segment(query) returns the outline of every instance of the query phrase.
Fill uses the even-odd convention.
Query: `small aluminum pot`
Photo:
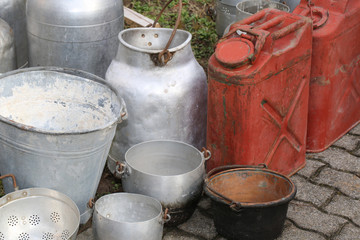
[[[119,239],[134,240],[144,239],[151,240],[161,240],[163,233],[163,224],[170,219],[169,215],[163,213],[161,203],[157,200],[153,198],[139,194],[121,193],[116,193],[103,196],[95,203],[95,209],[93,219],[93,231],[96,240],[115,240]]]
[[[290,12],[290,8],[286,5],[279,2],[266,0],[247,0],[242,2],[241,2],[236,5],[237,13],[236,20],[239,21],[249,17],[258,12],[264,9],[269,8],[281,10],[281,11]]]
[[[209,151],[205,149],[202,153],[194,147],[183,142],[168,140],[157,140],[140,143],[130,148],[125,155],[125,163],[121,163],[117,168],[117,173],[122,175],[122,180],[123,188],[125,192],[137,193],[153,197],[159,200],[164,208],[168,208],[171,215],[171,220],[166,224],[170,227],[184,222],[191,217],[202,194],[202,188],[205,176],[205,161],[209,159],[211,155]]]

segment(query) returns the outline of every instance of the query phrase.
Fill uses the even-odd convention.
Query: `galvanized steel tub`
[[[28,45],[27,32],[25,10],[26,0],[0,0],[0,18],[4,19],[10,26],[13,29],[15,38],[15,45],[17,64],[17,68],[22,68],[28,66]]]
[[[106,74],[106,80],[117,89],[128,105],[128,111],[132,121],[118,129],[109,155],[108,166],[111,172],[115,173],[116,162],[123,162],[125,153],[130,147],[141,142],[157,139],[170,139],[185,142],[199,149],[205,146],[206,132],[207,94],[207,85],[205,72],[195,59],[190,44],[192,36],[189,32],[178,29],[168,51],[173,55],[167,64],[163,65],[158,63],[158,55],[163,49],[172,33],[172,29],[156,28],[134,28],[122,31],[119,35],[120,43],[117,56],[111,64]]]
[[[162,204],[164,208],[168,208],[172,219],[166,225],[177,225],[185,221],[190,218],[202,193],[202,188],[205,175],[205,161],[210,158],[210,154],[207,150],[201,152],[192,146],[182,142],[166,140],[157,140],[140,143],[134,146],[127,151],[125,157],[125,166],[121,173],[122,175],[122,182],[124,191],[128,192],[141,194],[153,197],[159,200]]]
[[[13,71],[0,76],[0,174],[13,173],[17,178],[19,185],[25,188],[35,187],[50,188],[61,192],[72,198],[80,209],[82,224],[90,218],[92,210],[86,205],[95,195],[115,131],[116,127],[126,112],[125,105],[115,92],[100,78],[85,72],[74,70],[55,68],[28,68],[28,69]],[[11,191],[10,182],[4,179],[4,188],[7,193]]]
[[[219,234],[230,240],[236,240],[240,239],[245,240],[272,240],[278,237],[282,231],[286,217],[289,202],[296,196],[296,187],[292,181],[285,176],[262,167],[246,166],[230,165],[213,169],[209,172],[205,182],[205,194],[210,197],[212,201],[213,215],[215,226]]]
[[[266,0],[246,0],[237,4],[236,7],[237,12],[236,15],[236,20],[239,21],[251,16],[256,13],[266,8],[268,8],[277,9],[282,11],[289,12],[290,8],[286,5],[279,2]]]
[[[118,46],[118,41],[117,36],[124,27],[124,21],[123,4],[122,0],[57,0],[32,0],[27,2],[26,14],[28,26],[29,50],[29,61],[30,66],[49,66],[66,67],[83,70],[104,78],[106,70],[115,56]]]
[[[22,240],[37,240],[41,239],[48,240],[56,239],[67,240],[75,240],[77,235],[80,219],[80,215],[79,210],[74,202],[67,196],[57,191],[44,188],[30,188],[13,192],[6,195],[0,199],[0,240],[11,240],[15,239]]]
[[[120,239],[129,240],[138,240],[142,239],[151,240],[161,240],[163,233],[163,225],[165,221],[163,215],[162,207],[159,201],[153,198],[139,194],[123,193],[104,195],[95,204],[93,220],[93,232],[96,240],[116,240]]]
[[[13,32],[9,25],[3,20],[0,17],[0,74],[3,73],[16,69],[16,59],[14,41]]]

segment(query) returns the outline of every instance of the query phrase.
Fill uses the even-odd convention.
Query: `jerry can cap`
[[[254,46],[252,42],[246,39],[242,38],[231,38],[226,40],[219,43],[216,47],[215,53],[215,57],[220,63],[226,67],[230,67],[233,68],[242,66],[248,63],[250,58],[254,53]]]

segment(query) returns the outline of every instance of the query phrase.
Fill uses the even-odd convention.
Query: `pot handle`
[[[119,97],[119,99],[121,103],[122,108],[121,110],[120,117],[117,123],[120,124],[120,123],[128,118],[128,114],[126,104],[123,98],[121,97]]]
[[[170,46],[174,38],[179,25],[181,20],[182,7],[183,5],[182,0],[179,0],[179,6],[177,19],[172,33],[165,47],[158,55],[158,57],[157,62],[158,60],[158,65],[163,66],[164,66],[172,59],[173,53],[171,53],[168,49]],[[152,25],[152,27],[155,27],[164,11],[167,7],[173,0],[169,0],[164,6],[160,12]]]
[[[166,208],[163,215],[163,222],[166,223],[170,221],[171,220],[171,216],[168,212],[170,211],[168,210],[170,209]]]
[[[12,174],[8,174],[6,175],[0,176],[0,180],[7,178],[10,178],[8,177],[12,178],[14,190],[16,191],[20,189],[19,188],[17,185],[15,176]]]
[[[216,195],[220,198],[224,200],[230,208],[236,212],[240,212],[242,210],[242,206],[240,202],[237,202],[231,199],[226,197],[209,186],[209,177],[212,175],[221,171],[233,169],[246,168],[250,168],[248,167],[255,168],[266,168],[267,170],[267,165],[263,163],[262,163],[257,166],[247,165],[227,165],[218,167],[211,170],[207,175],[204,181],[205,188],[206,188],[211,192]]]
[[[127,167],[126,164],[119,162],[116,163],[116,168],[115,170],[117,174],[121,177],[123,176],[126,171]]]
[[[207,149],[204,147],[202,148],[202,152],[201,152],[205,161],[209,160],[211,157],[211,152]]]

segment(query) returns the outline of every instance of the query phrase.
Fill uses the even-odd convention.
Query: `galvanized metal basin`
[[[0,76],[0,174],[13,173],[17,178],[19,185],[25,188],[36,187],[50,188],[64,193],[75,201],[80,210],[82,224],[90,218],[91,210],[87,205],[88,201],[95,196],[96,191],[117,125],[126,112],[124,103],[111,88],[100,78],[84,72],[57,68],[31,68],[14,71]],[[9,180],[4,180],[4,186],[7,193],[11,191]]]
[[[55,239],[68,240],[75,240],[79,228],[80,216],[79,210],[74,202],[67,196],[59,192],[50,189],[38,188],[29,188],[10,193],[0,199],[0,240],[11,240],[15,239],[24,240],[37,240],[42,239],[51,240]]]
[[[163,233],[163,224],[164,224],[162,207],[159,201],[153,198],[139,194],[123,193],[116,193],[103,196],[96,202],[95,207],[93,221],[93,228],[95,239],[100,240],[116,240],[120,239],[133,240],[138,240],[142,239],[151,240],[161,240]]]
[[[15,49],[13,32],[9,25],[5,21],[0,18],[0,73],[3,73],[16,69],[16,60]]]
[[[244,19],[266,8],[268,8],[277,9],[282,11],[289,12],[290,8],[286,5],[279,2],[266,0],[246,0],[241,2],[236,5],[237,12],[236,15],[236,20],[239,21]]]

